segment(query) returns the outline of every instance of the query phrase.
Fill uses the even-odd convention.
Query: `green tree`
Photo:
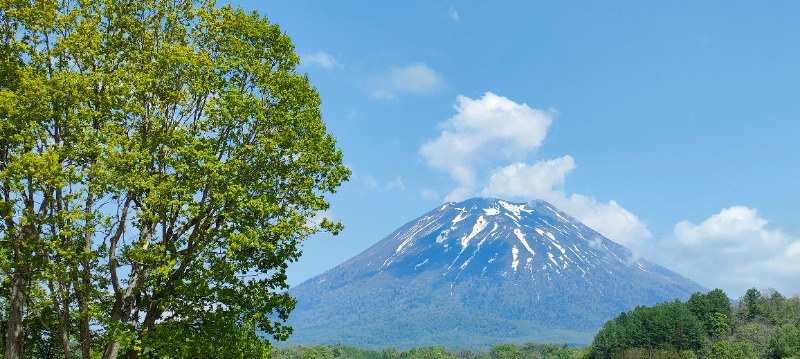
[[[513,344],[499,344],[492,347],[489,352],[491,359],[522,359],[522,353],[520,348]]]
[[[723,314],[719,312],[715,312],[710,314],[708,318],[705,322],[705,325],[711,337],[716,340],[730,333],[731,331],[731,325],[730,318]]]
[[[718,342],[712,346],[708,357],[711,359],[746,359],[754,357],[752,350],[747,342],[739,342],[731,344],[724,340]]]
[[[724,291],[720,289],[716,289],[704,294],[700,293],[694,293],[687,302],[686,304],[689,309],[699,320],[703,321],[706,334],[712,338],[719,338],[721,335],[728,334],[733,324],[733,311],[730,301]]]
[[[767,350],[767,357],[776,359],[787,358],[796,356],[800,356],[800,327],[791,325],[782,327],[777,330],[770,339]]]
[[[456,356],[443,347],[439,346],[434,347],[430,347],[414,348],[406,352],[403,352],[400,357],[404,359],[452,359]]]
[[[324,194],[333,192],[349,175],[333,137],[326,131],[319,112],[320,99],[307,77],[296,73],[297,58],[290,39],[263,16],[201,0],[104,0],[98,1],[0,0],[0,242],[0,263],[4,312],[3,348],[6,359],[23,357],[34,320],[48,325],[41,330],[61,344],[60,356],[90,358],[99,350],[104,358],[133,357],[167,348],[159,344],[176,335],[191,340],[172,343],[198,349],[219,338],[223,327],[238,335],[243,347],[257,351],[267,344],[254,334],[259,331],[281,340],[292,332],[283,324],[295,302],[286,292],[286,264],[299,258],[298,243],[317,231],[338,232],[342,225],[325,220],[316,223],[310,219],[329,206]]]
[[[790,319],[789,316],[789,311],[787,299],[779,292],[773,289],[768,289],[763,293],[762,310],[763,314],[770,324],[775,325],[782,325],[788,323]]]
[[[740,305],[743,306],[745,315],[748,320],[752,320],[758,316],[763,314],[763,305],[764,299],[760,291],[755,288],[752,288],[747,290],[744,296],[740,300]]]
[[[386,348],[380,351],[380,359],[398,359],[400,358],[400,354],[396,349],[392,348]]]

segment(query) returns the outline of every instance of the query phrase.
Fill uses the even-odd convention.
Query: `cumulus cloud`
[[[431,167],[447,172],[460,184],[461,188],[448,195],[448,200],[458,199],[456,193],[472,193],[477,168],[486,164],[504,160],[512,160],[525,157],[539,148],[552,120],[550,113],[540,110],[533,109],[525,104],[518,104],[504,97],[488,92],[479,99],[471,99],[465,96],[458,96],[455,108],[458,114],[440,124],[442,131],[439,137],[425,144],[420,148],[420,152]]]
[[[311,54],[305,54],[300,56],[300,63],[304,65],[314,66],[318,66],[327,69],[331,69],[339,66],[338,62],[336,61],[334,57],[327,53],[321,51]]]
[[[483,189],[480,195],[490,197],[509,198],[520,197],[529,199],[534,198],[546,200],[579,220],[603,235],[634,250],[637,255],[641,253],[642,239],[650,238],[651,234],[647,228],[646,224],[633,214],[622,207],[614,199],[607,203],[599,203],[594,197],[578,194],[566,195],[563,189],[567,174],[575,168],[575,160],[568,155],[551,160],[541,161],[531,165],[524,163],[518,162],[494,171],[491,175],[488,183]]]
[[[571,194],[569,198],[554,192],[554,197],[547,200],[559,208],[568,213],[604,236],[633,250],[634,254],[638,256],[644,255],[645,240],[652,237],[645,222],[613,200],[606,203],[598,202],[594,197],[578,194]]]
[[[404,94],[417,95],[427,95],[437,92],[444,87],[444,77],[439,73],[422,63],[415,63],[404,67],[391,67],[384,73],[373,77],[371,85],[371,95],[376,98],[385,99],[392,99]]]
[[[682,273],[692,273],[692,278],[707,286],[719,286],[732,296],[742,295],[748,288],[755,287],[761,289],[765,287],[773,287],[785,295],[798,294],[791,291],[797,291],[796,280],[800,273],[800,239],[792,236],[760,216],[756,209],[740,206],[728,207],[697,224],[687,221],[683,221],[675,225],[672,234],[660,240],[649,254],[657,262]]]
[[[445,201],[456,201],[477,195],[510,199],[542,199],[548,201],[612,240],[635,249],[643,239],[652,237],[644,222],[613,200],[606,203],[598,202],[594,197],[578,194],[567,195],[564,190],[566,177],[576,166],[575,160],[569,155],[533,163],[526,162],[541,146],[553,118],[553,112],[536,109],[492,93],[487,93],[477,100],[462,96],[457,97],[456,115],[440,124],[442,131],[438,137],[424,144],[420,149],[420,153],[431,167],[449,174],[457,186],[445,196]],[[500,167],[496,164],[507,164]]]
[[[517,162],[494,171],[491,175],[488,183],[482,190],[481,196],[504,198],[511,197],[539,198],[554,197],[553,195],[562,191],[566,176],[575,166],[574,159],[568,155],[553,160],[541,161],[531,165],[521,162]]]

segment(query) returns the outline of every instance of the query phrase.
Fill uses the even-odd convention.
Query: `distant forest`
[[[725,293],[718,289],[705,294],[695,293],[686,303],[678,301],[660,304],[650,307],[640,307],[622,314],[605,324],[585,353],[586,359],[633,358],[714,358],[727,359],[750,358],[800,358],[800,297],[787,298],[775,290],[768,290],[763,293],[754,288],[747,291],[733,306]]]
[[[726,294],[720,288],[704,294],[695,292],[685,303],[677,300],[648,307],[640,306],[607,322],[595,337],[592,345],[581,349],[551,344],[498,344],[483,352],[474,352],[469,349],[454,350],[443,347],[426,347],[400,351],[392,348],[376,351],[344,346],[296,346],[273,349],[272,359],[325,358],[384,359],[475,359],[480,358],[503,359],[624,359],[642,358],[655,359],[690,359],[697,358],[720,359],[778,359],[789,358],[800,359],[800,296],[788,298],[774,290],[760,291],[754,288],[749,290],[733,304]]]
[[[451,350],[441,346],[418,348],[402,351],[391,348],[375,351],[343,346],[295,346],[273,350],[273,359],[289,359],[322,358],[326,359],[341,358],[364,359],[436,359],[521,358],[564,359],[580,359],[585,350],[550,344],[530,344],[521,345],[507,344],[499,344],[492,347],[486,352],[476,353],[469,349]]]

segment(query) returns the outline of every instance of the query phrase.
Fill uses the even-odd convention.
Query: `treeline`
[[[551,344],[534,344],[530,343],[525,345],[505,344],[496,345],[484,352],[476,353],[469,349],[451,350],[441,346],[417,348],[401,351],[392,348],[376,351],[344,346],[296,346],[273,349],[272,359],[298,359],[311,358],[332,359],[337,358],[360,359],[578,359],[582,357],[582,350],[569,347],[565,345],[560,346]]]
[[[649,307],[638,307],[607,322],[596,336],[591,346],[584,351],[585,359],[614,359],[646,357],[651,359],[664,358],[702,358],[719,359],[764,358],[769,359],[800,358],[800,297],[787,298],[775,290],[767,290],[763,293],[754,288],[749,290],[733,306],[724,291],[717,289],[705,294],[696,293],[686,302],[676,301],[659,304]]]

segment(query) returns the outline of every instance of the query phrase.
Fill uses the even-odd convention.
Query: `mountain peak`
[[[445,203],[401,227],[365,251],[331,270],[292,289],[291,293],[297,296],[298,305],[290,323],[296,330],[291,342],[307,344],[345,342],[346,334],[362,338],[347,343],[369,347],[402,346],[397,339],[406,335],[382,325],[380,331],[392,333],[388,337],[353,329],[410,316],[424,322],[435,317],[459,329],[454,338],[497,340],[503,326],[512,326],[529,341],[554,330],[563,335],[559,341],[579,343],[589,341],[594,330],[621,311],[676,298],[686,298],[703,287],[649,261],[632,257],[630,250],[608,239],[543,200],[518,203],[492,198],[472,198],[464,201]],[[446,345],[455,339],[437,336],[438,329],[430,329],[432,334],[414,341],[413,345]],[[319,326],[323,323],[336,329],[331,331]]]
[[[630,251],[605,238],[548,203],[538,200],[525,203],[517,203],[491,198],[473,198],[464,201],[447,203],[421,217],[410,228],[398,230],[385,241],[386,246],[397,246],[383,262],[381,269],[397,266],[405,270],[422,271],[440,264],[439,271],[447,264],[444,276],[456,271],[456,279],[463,271],[473,272],[478,269],[483,276],[492,271],[506,275],[520,271],[530,273],[533,281],[545,271],[547,279],[568,270],[580,271],[582,276],[600,263],[603,270],[629,264],[632,260]],[[379,247],[371,253],[381,252]]]

